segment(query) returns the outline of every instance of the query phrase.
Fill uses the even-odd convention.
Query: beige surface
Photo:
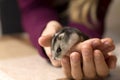
[[[29,44],[28,43],[27,41],[26,43],[26,39],[18,37],[10,36],[5,36],[0,39],[0,71],[1,71],[5,74],[10,77],[14,80],[53,80],[58,79],[63,77],[63,74],[60,68],[55,68],[52,66],[42,58],[38,55],[38,53],[35,48],[34,48]],[[1,79],[1,78],[0,76],[0,80],[3,80],[5,79]],[[0,75],[1,77],[1,73]]]
[[[14,58],[26,56],[33,55],[36,53],[38,52],[32,47],[32,46],[28,40],[27,39],[29,38],[24,38],[26,37],[21,34],[22,35],[17,34],[19,35],[6,35],[2,37],[0,37],[0,59],[3,59]]]

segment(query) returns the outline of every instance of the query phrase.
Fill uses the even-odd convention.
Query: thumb
[[[56,21],[50,21],[47,25],[45,29],[44,29],[42,34],[39,38],[38,40],[39,44],[43,47],[47,47],[51,45],[51,41],[54,34],[62,28],[62,26]]]

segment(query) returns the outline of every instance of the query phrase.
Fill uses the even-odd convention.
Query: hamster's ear
[[[58,36],[58,40],[60,40],[64,39],[64,35],[66,34],[63,33]]]

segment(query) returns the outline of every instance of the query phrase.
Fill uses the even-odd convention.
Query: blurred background
[[[120,32],[120,0],[113,0],[113,2],[110,7],[108,14],[106,18],[106,29],[105,36],[110,37],[116,42],[114,43],[120,43],[120,36],[119,38]]]
[[[20,21],[20,14],[17,3],[17,0],[0,0],[0,35],[3,34],[17,33],[22,32]]]

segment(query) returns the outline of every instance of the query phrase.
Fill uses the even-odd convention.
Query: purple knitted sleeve
[[[44,51],[43,53],[43,48],[39,46],[41,45],[38,44],[38,39],[40,36],[47,23],[52,20],[58,20],[57,14],[56,11],[49,7],[45,6],[41,6],[37,5],[39,6],[34,5],[38,3],[36,2],[37,3],[33,2],[36,0],[18,0],[19,6],[20,6],[21,14],[21,22],[23,26],[24,31],[28,33],[31,41],[32,43],[37,49],[39,53],[42,57],[47,58],[46,54],[45,53]]]

